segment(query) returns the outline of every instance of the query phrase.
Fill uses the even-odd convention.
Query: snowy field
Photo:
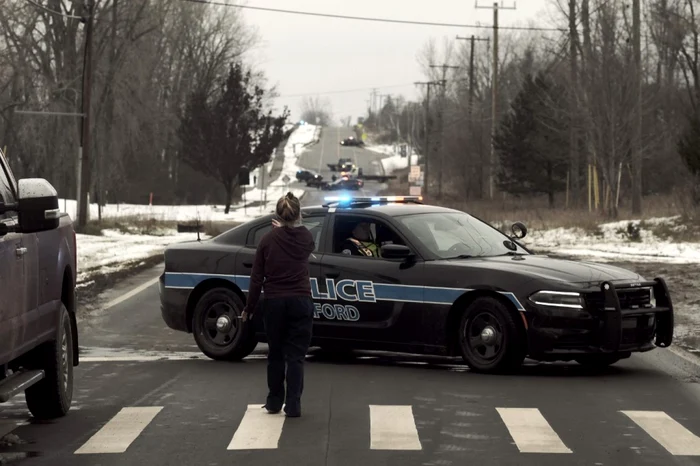
[[[245,211],[242,204],[233,206],[229,214],[224,214],[224,206],[194,206],[132,205],[126,204],[105,206],[102,210],[103,219],[133,219],[182,222],[198,219],[202,222],[214,221],[233,222],[243,222],[274,210],[277,200],[288,191],[288,187],[283,181],[285,174],[294,181],[298,168],[296,164],[299,156],[306,146],[318,140],[320,128],[314,125],[301,125],[292,133],[284,149],[284,164],[279,178],[267,187],[267,203],[263,206],[248,207]],[[112,273],[135,266],[145,260],[162,253],[165,247],[173,243],[196,240],[196,233],[179,234],[176,230],[166,230],[150,235],[129,234],[114,230],[103,230],[102,236],[86,235],[81,234],[77,235],[78,249],[78,282],[81,287],[87,285],[95,275]],[[259,188],[248,189],[245,198],[247,203],[261,201],[263,193]],[[76,200],[61,200],[60,205],[71,217],[75,219]],[[90,205],[91,218],[97,218],[97,204]],[[301,196],[305,190],[299,189],[292,189],[296,196]],[[200,238],[205,239],[206,235],[202,234]]]
[[[663,227],[670,231],[679,231],[686,227],[677,223],[680,217],[666,217],[646,220],[628,220],[601,224],[596,232],[591,232],[578,228],[562,228],[540,231],[529,231],[522,243],[539,251],[549,251],[564,255],[591,259],[601,262],[617,262],[621,261],[642,262],[657,262],[683,264],[700,263],[700,242],[680,242],[657,236],[654,232],[654,228]],[[634,225],[633,231],[628,231],[628,224]]]
[[[77,281],[79,287],[90,284],[93,277],[97,275],[109,274],[138,265],[143,261],[157,255],[162,254],[165,247],[171,244],[186,241],[195,241],[197,237],[196,233],[179,234],[174,230],[165,230],[156,235],[144,235],[126,234],[112,230],[104,230],[102,236],[78,234],[77,239],[78,261],[78,274]],[[201,239],[207,239],[206,235],[202,234]]]
[[[366,144],[365,149],[375,152],[387,155],[388,157],[383,158],[381,161],[385,174],[390,175],[397,170],[408,168],[409,164],[409,158],[400,156],[400,150],[398,145],[374,145]],[[417,164],[417,155],[411,155],[411,164],[413,165]]]

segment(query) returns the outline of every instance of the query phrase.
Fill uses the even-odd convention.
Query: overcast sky
[[[271,12],[244,10],[246,21],[257,29],[262,41],[260,46],[251,56],[256,66],[265,71],[270,83],[277,85],[281,96],[276,102],[280,109],[285,105],[290,106],[292,122],[299,118],[302,97],[298,94],[324,93],[320,96],[330,98],[335,120],[351,115],[354,119],[365,114],[371,88],[375,87],[382,93],[402,94],[410,99],[416,98],[417,88],[411,83],[424,79],[416,57],[431,37],[439,40],[474,34],[490,38],[492,29],[467,29],[393,24],[293,15]],[[473,0],[355,0],[351,1],[305,0],[248,0],[247,5],[357,16],[389,18],[447,23],[492,25],[492,10],[475,8]],[[552,19],[556,14],[555,0],[517,0],[517,10],[500,10],[499,25],[536,25],[550,27],[554,24]],[[492,0],[480,0],[479,5],[493,4]],[[504,6],[513,6],[513,0],[505,0]],[[334,91],[362,90],[340,93]],[[557,26],[567,26],[560,22]]]

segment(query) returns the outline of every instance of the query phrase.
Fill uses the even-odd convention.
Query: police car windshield
[[[452,213],[432,213],[408,215],[395,218],[408,228],[427,249],[440,258],[445,259],[471,256],[472,257],[485,257],[514,254],[529,254],[524,249],[514,243],[516,250],[506,247],[504,241],[508,242],[509,238],[489,225],[465,213],[456,212]]]

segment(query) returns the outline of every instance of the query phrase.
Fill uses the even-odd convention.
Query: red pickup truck
[[[28,408],[35,418],[46,419],[61,417],[67,413],[71,405],[73,389],[73,367],[78,365],[78,339],[75,312],[76,252],[76,238],[70,217],[60,211],[57,192],[49,182],[43,179],[23,179],[16,181],[2,152],[0,150],[0,404],[24,390]]]

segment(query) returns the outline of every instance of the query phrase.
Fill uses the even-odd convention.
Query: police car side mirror
[[[511,230],[514,238],[520,239],[524,238],[527,234],[527,227],[521,222],[516,222],[512,225]]]
[[[412,252],[409,247],[404,245],[394,244],[387,244],[381,247],[381,257],[387,259],[407,259],[413,256]]]

